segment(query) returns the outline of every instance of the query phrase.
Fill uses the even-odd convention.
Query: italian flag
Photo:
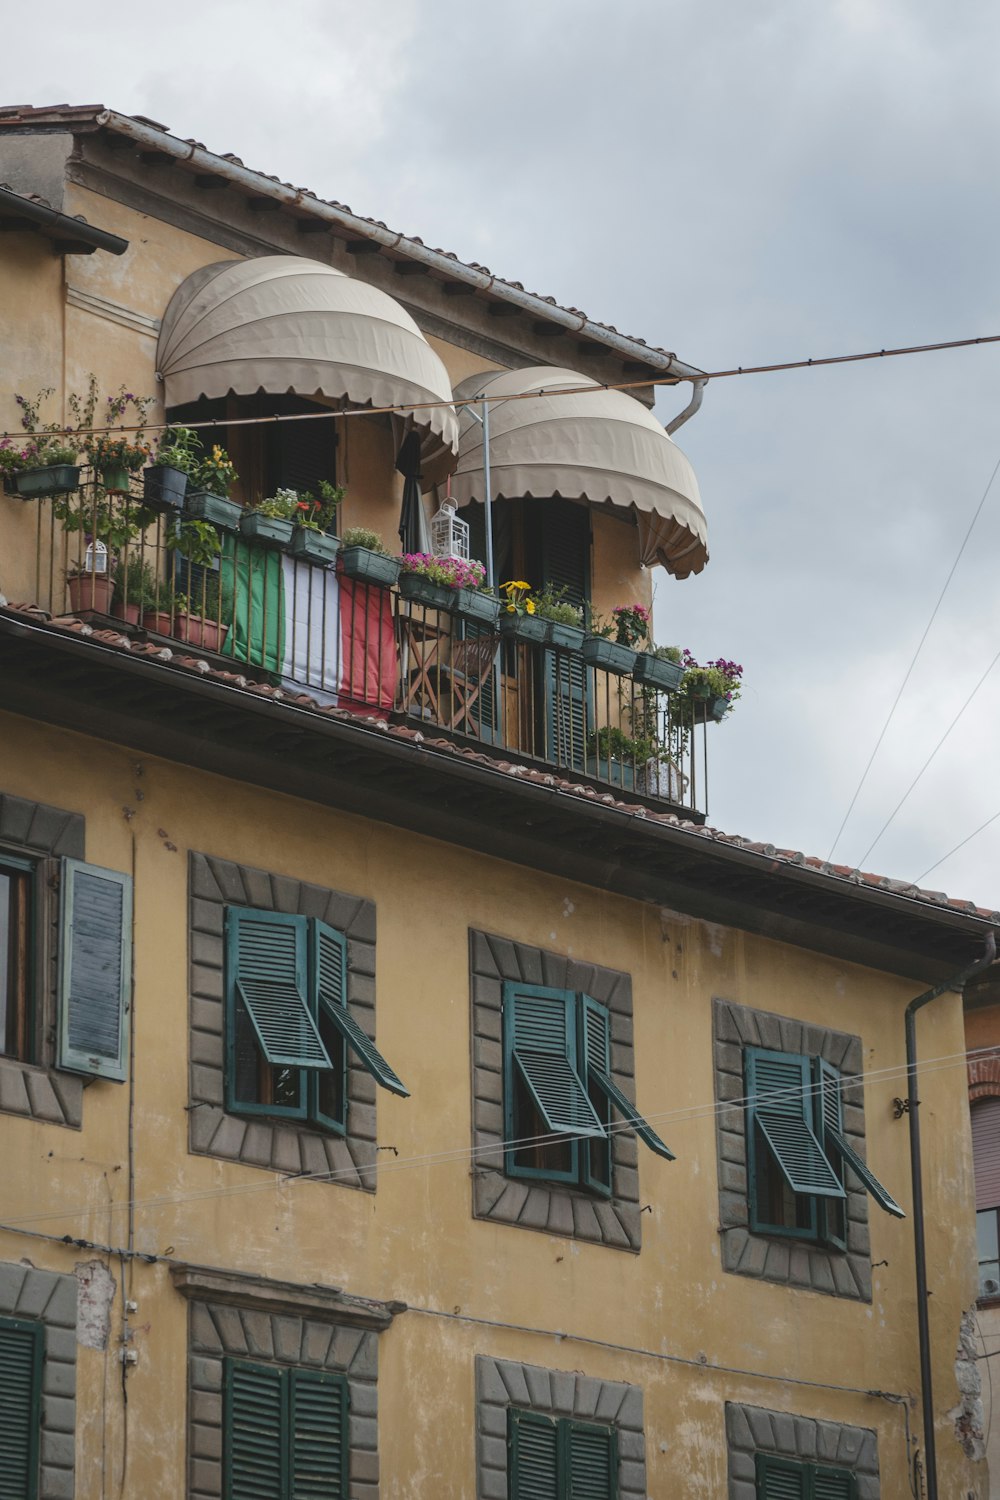
[[[336,571],[302,562],[272,548],[227,535],[220,559],[221,617],[231,623],[222,654],[262,669],[289,689],[310,694],[323,704],[358,712],[391,709],[397,692],[398,666],[391,596],[385,589],[341,577]]]

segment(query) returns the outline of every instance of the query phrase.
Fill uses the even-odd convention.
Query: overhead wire
[[[331,1169],[325,1172],[291,1173],[269,1170],[267,1181],[235,1184],[100,1205],[64,1204],[40,1213],[10,1218],[0,1209],[0,1215],[10,1227],[33,1225],[70,1217],[86,1218],[96,1212],[111,1213],[165,1207],[272,1192],[309,1181],[334,1182],[372,1175],[382,1178],[398,1172],[467,1163],[475,1169],[480,1159],[494,1157],[498,1150],[515,1150],[552,1140],[550,1133],[475,1146],[464,1146],[398,1159],[383,1165]],[[748,1095],[728,1100],[714,1100],[701,1104],[643,1115],[648,1124],[666,1126],[701,1120],[745,1107]],[[966,1065],[969,1059],[1000,1054],[999,1045],[940,1055],[921,1064],[923,1076]],[[841,1076],[844,1089],[861,1083],[882,1084],[907,1077],[906,1063]],[[803,1087],[768,1091],[768,1098],[791,1097],[811,1097],[823,1091],[821,1083],[811,1083]],[[634,1127],[626,1121],[611,1123],[607,1135],[631,1132]]]
[[[922,873],[913,884],[919,884],[929,874],[949,859],[962,848],[995,822],[1000,816],[1000,809]]]

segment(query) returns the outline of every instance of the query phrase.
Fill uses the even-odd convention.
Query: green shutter
[[[746,1056],[747,1129],[750,1135],[756,1123],[777,1164],[793,1192],[818,1197],[845,1198],[844,1189],[812,1129],[811,1082],[808,1058],[799,1055],[747,1048]]]
[[[814,1466],[812,1473],[813,1483],[811,1500],[854,1500],[856,1489],[854,1475],[848,1470],[818,1466]]]
[[[566,603],[584,606],[589,599],[591,525],[588,507],[558,498],[545,498],[534,502],[538,519],[542,586],[562,591]],[[546,757],[562,767],[584,770],[586,762],[586,743],[593,716],[592,706],[587,703],[588,672],[580,656],[545,650],[543,672],[546,698]]]
[[[517,1066],[549,1132],[578,1137],[605,1136],[605,1131],[576,1070],[576,996],[570,992],[533,987],[506,985],[504,1000],[505,1053],[509,1066]]]
[[[132,887],[131,876],[66,858],[62,863],[59,956],[59,1013],[57,1066],[68,1071],[122,1081],[126,1078],[128,1019],[132,983],[131,964]]]
[[[817,1058],[818,1085],[817,1094],[818,1119],[821,1139],[835,1148],[879,1206],[892,1215],[901,1219],[906,1217],[905,1213],[874,1175],[843,1134],[841,1083],[840,1073],[822,1058]]]
[[[224,1371],[224,1407],[223,1416],[224,1500],[285,1500],[288,1482],[287,1421],[287,1372],[275,1366],[259,1365],[226,1359]]]
[[[306,1000],[306,918],[279,913],[241,908],[226,908],[229,974],[251,1022],[264,1058],[272,1065],[306,1068],[331,1068],[331,1063]]]
[[[581,1027],[585,1066],[588,1074],[604,1092],[622,1117],[652,1151],[668,1160],[676,1160],[674,1155],[613,1080],[610,1068],[610,1019],[607,1011],[589,996],[583,995],[581,999]]]
[[[335,1026],[378,1084],[397,1095],[410,1097],[407,1088],[354,1018],[346,1008],[346,984],[347,954],[346,941],[340,933],[317,921],[313,925],[313,971],[318,1003],[324,1016]]]
[[[290,1374],[291,1500],[342,1500],[347,1494],[347,1478],[349,1445],[348,1428],[348,1386],[343,1377],[318,1371],[292,1370]]]
[[[564,1500],[559,1488],[558,1433],[557,1422],[539,1414],[510,1408],[508,1412],[508,1435],[509,1465],[508,1488],[510,1500]]]
[[[5,1500],[35,1500],[38,1486],[40,1410],[44,1331],[42,1323],[0,1317],[0,1495]]]
[[[810,1500],[807,1485],[807,1467],[801,1463],[758,1452],[756,1456],[756,1500]]]
[[[617,1472],[618,1466],[616,1433],[614,1429],[597,1425],[565,1421],[563,1425],[566,1435],[567,1465],[569,1477],[568,1500],[615,1500],[617,1493]]]

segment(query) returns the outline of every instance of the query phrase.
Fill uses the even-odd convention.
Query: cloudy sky
[[[445,0],[175,0],[153,25],[117,6],[20,7],[5,21],[5,54],[18,62],[9,103],[96,103],[149,116],[207,145],[489,267],[709,370],[1000,332],[998,194],[1000,9],[984,0],[752,0],[506,0],[490,7]],[[658,574],[657,637],[745,663],[746,696],[711,744],[710,821],[726,830],[827,856],[999,456],[1000,345],[833,369],[721,380],[709,387],[702,411],[678,437],[699,473],[713,556],[706,572],[681,584]],[[997,747],[1000,664],[989,676],[882,837],[882,827],[1000,649],[1000,477],[989,495],[834,857],[915,880],[1000,809]],[[922,882],[1000,908],[1000,817]],[[665,421],[686,399],[671,393],[657,407]]]

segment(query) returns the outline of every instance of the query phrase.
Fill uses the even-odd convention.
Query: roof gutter
[[[7,211],[36,225],[41,229],[52,232],[54,238],[63,241],[73,240],[89,246],[91,250],[99,249],[120,256],[128,249],[129,241],[91,225],[82,219],[61,213],[44,204],[21,195],[4,185],[0,185],[0,215]]]
[[[278,183],[225,157],[217,156],[199,145],[181,140],[116,111],[106,110],[96,116],[96,123],[128,138],[145,151],[155,151],[195,170],[216,176],[258,198],[269,198],[290,209],[305,211],[344,234],[369,240],[385,249],[395,250],[447,278],[489,295],[601,345],[622,358],[647,364],[663,375],[704,383],[704,372],[678,360],[673,354],[649,347],[509,283],[484,270],[478,270],[414,240],[325,201],[306,191]],[[686,422],[702,402],[700,394],[679,417]]]

